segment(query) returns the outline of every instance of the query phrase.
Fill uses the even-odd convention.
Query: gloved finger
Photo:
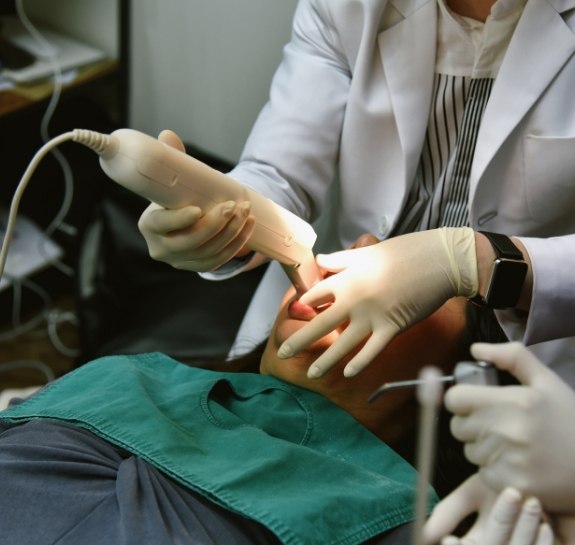
[[[450,533],[469,515],[477,511],[484,499],[484,495],[485,487],[481,482],[478,475],[473,475],[438,503],[435,507],[423,528],[423,541],[425,545],[432,545],[438,543],[442,537]]]
[[[362,324],[352,322],[339,335],[331,346],[315,360],[308,370],[308,377],[313,378],[318,378],[324,375],[330,369],[343,359],[355,348],[364,341],[365,337],[370,333],[369,329]]]
[[[475,440],[470,442],[466,442],[464,446],[464,453],[466,458],[473,464],[480,466],[481,469],[489,464],[492,466],[500,457],[505,448],[509,446],[499,434],[486,434]],[[495,489],[501,488],[496,484]]]
[[[525,479],[525,475],[518,471],[517,466],[513,461],[510,462],[504,454],[507,446],[502,445],[492,464],[491,462],[479,467],[478,474],[485,486],[493,490],[499,490],[504,486],[510,486],[522,491],[525,494],[532,494],[531,484]]]
[[[326,277],[322,280],[318,282],[299,298],[301,303],[311,307],[316,308],[333,302],[335,298],[334,294],[339,281],[341,281],[341,277],[336,277],[332,275]]]
[[[185,148],[184,144],[178,135],[174,131],[170,130],[162,130],[158,136],[158,140],[176,149],[185,153]]]
[[[236,252],[230,254],[230,258],[234,256],[237,251],[246,244],[253,232],[255,225],[255,218],[249,215],[249,202],[246,207],[241,204],[237,206],[228,222],[224,224],[220,231],[214,232],[209,229],[204,227],[204,218],[199,220],[194,233],[190,233],[189,242],[191,245],[200,235],[200,230],[202,230],[201,236],[207,238],[203,243],[195,245],[195,252],[194,259],[198,260],[209,259],[223,252],[233,246],[237,247]],[[206,218],[206,221],[211,222],[212,219]]]
[[[176,232],[190,227],[201,217],[202,213],[201,208],[192,205],[176,209],[168,210],[152,202],[143,212],[138,222],[138,229],[144,234],[149,233],[159,235],[166,235],[167,233]]]
[[[537,359],[525,346],[518,342],[513,342],[509,343],[496,344],[482,343],[474,343],[471,347],[471,353],[475,358],[489,361],[501,369],[507,371],[517,378],[519,382],[525,385],[530,385],[539,378],[544,377],[555,377],[554,373],[546,366]]]
[[[186,233],[186,237],[188,242],[186,246],[191,249],[197,249],[204,245],[214,237],[219,234],[224,241],[230,242],[235,236],[238,230],[246,219],[249,213],[249,203],[241,203],[237,204],[233,201],[228,201],[215,206],[198,219],[191,230]],[[234,223],[231,221],[238,216],[241,221]],[[220,246],[225,245],[220,239]]]
[[[316,261],[321,268],[336,273],[349,267],[350,265],[355,264],[362,258],[364,248],[358,248],[351,250],[344,250],[335,252],[328,254],[318,254],[316,257]]]
[[[452,435],[461,442],[468,443],[476,440],[479,432],[476,427],[470,424],[470,420],[468,416],[456,416],[451,417],[450,424],[450,430]]]
[[[509,386],[504,388],[497,386],[485,386],[465,384],[457,384],[447,390],[444,399],[445,407],[451,412],[460,416],[466,416],[485,407],[490,407],[497,403],[503,403],[507,400],[511,394],[516,395],[521,387],[517,387]]]
[[[521,494],[515,488],[505,488],[498,497],[489,514],[485,525],[484,542],[493,545],[507,545],[521,510],[522,500]]]
[[[460,441],[467,443],[476,441],[489,436],[498,436],[500,429],[506,430],[505,436],[510,438],[514,436],[513,424],[509,423],[510,417],[508,413],[498,414],[495,402],[494,405],[479,409],[465,416],[454,415],[450,421],[450,429],[453,436]]]
[[[255,226],[255,219],[250,217],[237,235],[225,246],[215,253],[207,253],[207,256],[202,257],[203,246],[198,253],[198,258],[191,260],[183,259],[174,263],[173,267],[183,270],[188,270],[198,272],[212,271],[220,267],[235,257],[246,244],[254,230]]]
[[[458,538],[455,536],[447,536],[441,540],[441,545],[464,545],[462,541]]]
[[[536,541],[535,541],[534,545],[553,545],[555,542],[555,537],[550,525],[545,522],[539,525],[539,530]]]
[[[309,322],[283,342],[278,351],[278,358],[283,359],[292,357],[316,341],[335,330],[339,326],[344,324],[348,320],[348,316],[340,312],[337,306],[333,305],[316,316]]]
[[[535,543],[539,536],[539,527],[541,523],[542,510],[540,502],[537,498],[532,497],[524,501],[519,516],[515,525],[509,545],[530,545]]]
[[[398,331],[389,327],[384,329],[380,327],[372,333],[358,353],[347,363],[344,369],[344,376],[348,377],[352,377],[358,374],[370,364],[385,348],[393,338]]]
[[[231,201],[216,206],[206,214],[198,219],[192,226],[160,235],[146,237],[150,254],[153,259],[170,263],[175,268],[199,272],[203,272],[215,269],[231,259],[245,244],[253,232],[254,220],[248,215],[249,203],[244,207]],[[163,211],[157,210],[158,215]]]

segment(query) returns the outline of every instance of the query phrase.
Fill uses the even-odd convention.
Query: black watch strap
[[[523,261],[524,257],[521,251],[516,246],[508,236],[502,234],[483,231],[478,232],[482,234],[490,241],[496,254],[496,258],[502,258]]]

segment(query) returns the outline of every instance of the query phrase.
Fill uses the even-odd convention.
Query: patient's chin
[[[268,343],[265,350],[261,361],[260,370],[263,374],[269,374],[292,383],[300,385],[306,385],[311,379],[307,379],[307,372],[312,363],[324,352],[330,344],[327,339],[321,339],[295,356],[285,359],[280,359],[277,355],[278,349],[282,342],[301,327],[295,327],[293,322],[290,323],[284,322],[277,328],[273,337]]]

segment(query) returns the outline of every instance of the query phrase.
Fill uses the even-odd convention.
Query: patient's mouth
[[[305,321],[309,321],[313,319],[317,314],[316,310],[309,306],[305,305],[298,300],[294,300],[289,304],[288,309],[288,314],[291,319]]]

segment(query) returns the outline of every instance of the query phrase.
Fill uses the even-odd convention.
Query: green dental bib
[[[415,469],[346,413],[318,394],[293,386],[273,377],[247,373],[221,373],[189,367],[161,354],[106,357],[85,365],[48,386],[26,402],[0,413],[3,423],[16,424],[35,418],[53,419],[86,428],[106,440],[137,455],[181,483],[229,510],[258,521],[275,533],[283,543],[291,545],[355,545],[413,519],[416,474]]]

